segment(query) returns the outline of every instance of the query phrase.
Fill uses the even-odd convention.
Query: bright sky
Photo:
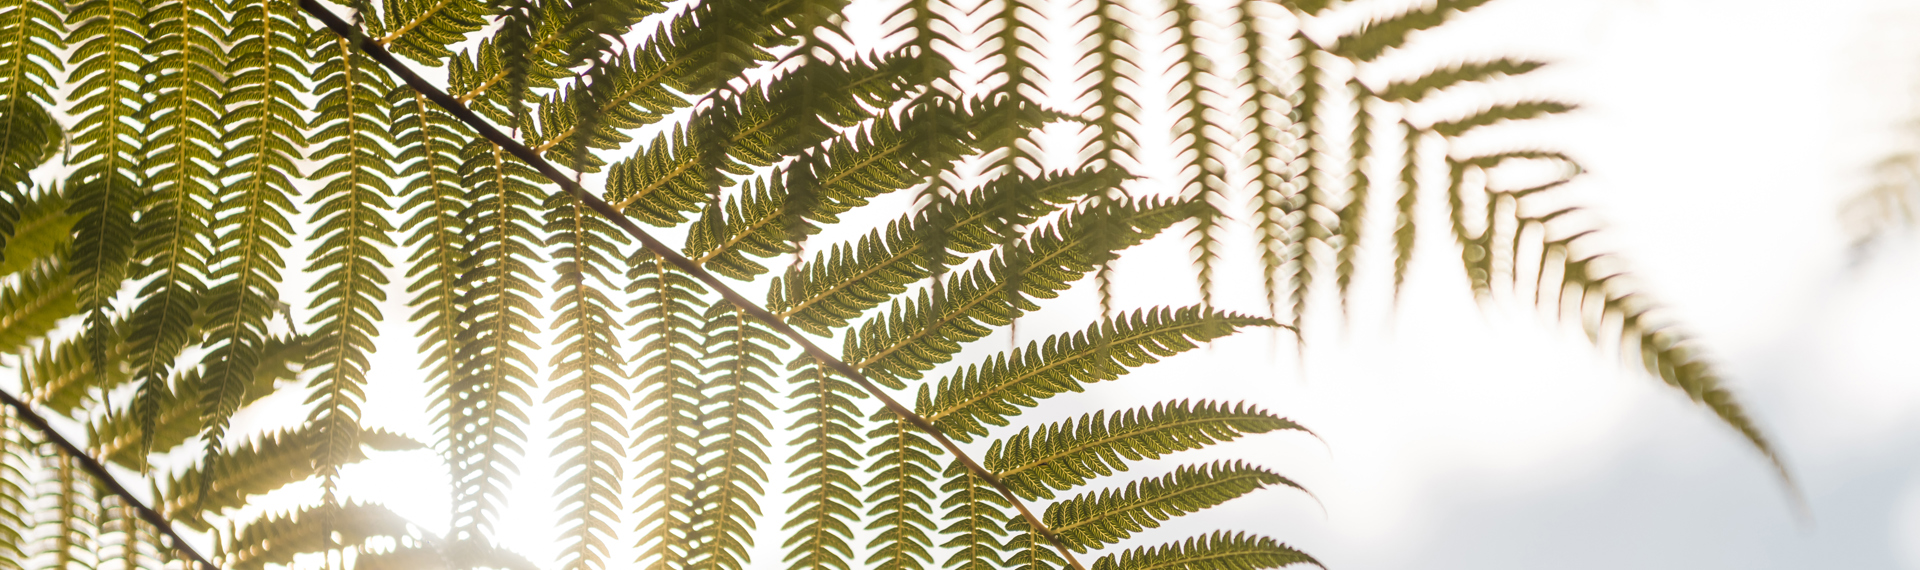
[[[1919,5],[1891,0],[1808,4],[1769,0],[1500,0],[1416,42],[1421,57],[1445,60],[1519,53],[1561,61],[1510,88],[1578,100],[1584,109],[1525,133],[1580,157],[1592,173],[1571,187],[1612,226],[1607,242],[1626,255],[1645,286],[1701,337],[1759,421],[1783,448],[1813,511],[1811,521],[1797,519],[1778,480],[1756,452],[1679,394],[1592,348],[1581,334],[1519,306],[1475,307],[1449,243],[1438,229],[1427,231],[1398,315],[1379,302],[1362,302],[1345,331],[1324,313],[1302,365],[1291,345],[1254,331],[1078,396],[1048,402],[1034,419],[1177,398],[1247,400],[1299,420],[1320,436],[1257,436],[1179,463],[1224,456],[1258,461],[1302,482],[1318,498],[1272,490],[1145,535],[1155,543],[1222,526],[1276,536],[1340,570],[1427,568],[1889,568],[1920,569],[1920,361],[1915,361],[1920,301],[1907,293],[1920,279],[1920,238],[1885,250],[1857,268],[1846,265],[1846,237],[1836,217],[1839,201],[1866,185],[1867,164],[1893,148],[1893,124],[1913,111],[1920,63]],[[381,501],[428,525],[445,525],[444,471],[430,453],[387,455],[353,473],[357,497]],[[541,562],[557,554],[548,467],[529,464],[499,530],[508,545]],[[1167,264],[1184,264],[1184,245],[1171,238],[1153,241],[1125,258],[1119,292],[1123,306],[1192,303],[1190,288],[1150,277]],[[410,378],[371,386],[368,421],[404,429],[420,416],[421,389]],[[1091,295],[1080,290],[1029,320],[1021,337],[1083,327],[1093,316]],[[1360,275],[1362,298],[1385,299],[1383,275]],[[415,369],[393,349],[376,364],[380,372]],[[416,342],[397,333],[380,341],[399,350]],[[536,440],[528,455],[549,452]]]

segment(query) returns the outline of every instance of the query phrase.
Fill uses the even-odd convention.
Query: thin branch
[[[638,240],[645,248],[706,284],[730,303],[793,341],[806,352],[846,378],[851,379],[895,414],[931,436],[969,470],[986,481],[1017,509],[1030,527],[1045,537],[1076,570],[1086,570],[1057,533],[1049,529],[1002,480],[964,452],[936,426],[884,392],[855,368],[819,347],[781,319],[738,293],[717,277],[656,239],[612,206],[593,195],[534,151],[488,123],[453,97],[413,72],[372,39],[361,39],[360,46],[363,51],[418,92],[494,144],[509,152]],[[337,34],[347,38],[365,38],[364,34],[316,0],[300,0],[301,7]]]
[[[47,440],[80,464],[82,468],[135,511],[139,517],[159,530],[172,540],[174,549],[182,553],[208,570],[218,570],[217,566],[208,561],[177,533],[165,516],[149,507],[131,493],[101,464],[52,428],[48,423],[27,404],[0,388],[0,400],[13,408],[19,416],[46,436]]]

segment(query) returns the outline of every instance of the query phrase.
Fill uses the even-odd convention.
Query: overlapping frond
[[[1173,518],[1215,506],[1264,486],[1275,485],[1299,487],[1286,478],[1267,470],[1237,462],[1182,467],[1163,477],[1143,479],[1129,484],[1123,489],[1108,489],[1093,493],[1085,493],[1048,506],[1044,520],[1075,551],[1097,548],[1121,540]]]
[[[1110,419],[1104,411],[1063,422],[1022,430],[1017,435],[995,442],[986,455],[985,462],[1013,492],[1029,498],[1051,498],[1053,490],[1070,490],[1093,478],[1127,470],[1127,462],[1156,458],[1172,452],[1195,449],[1235,439],[1245,434],[1305,429],[1297,424],[1244,404],[1233,405],[1204,401],[1193,403],[1183,400],[1113,414]]]

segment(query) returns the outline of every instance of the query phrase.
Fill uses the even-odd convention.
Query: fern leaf
[[[423,356],[423,369],[438,411],[452,408],[455,357],[460,351],[461,318],[467,308],[464,298],[467,291],[461,279],[465,271],[468,196],[461,185],[459,148],[455,143],[458,125],[412,89],[398,89],[389,98],[398,110],[395,127],[396,160],[404,164],[401,173],[409,178],[402,192],[411,196],[399,211],[409,214],[401,229],[409,233],[404,244],[412,250],[407,272],[412,321],[421,323],[417,336],[422,339],[418,352]],[[454,435],[443,431],[448,450]]]
[[[32,551],[28,545],[36,523],[30,508],[34,481],[29,474],[37,472],[31,460],[33,444],[28,438],[25,422],[17,418],[13,410],[9,408],[0,412],[0,570],[27,570],[25,563]]]
[[[397,176],[393,169],[390,106],[384,98],[392,88],[383,70],[344,38],[325,30],[314,33],[312,49],[323,57],[316,73],[316,90],[324,94],[317,103],[312,142],[317,148],[307,158],[321,162],[312,175],[326,180],[308,202],[318,206],[316,237],[319,243],[309,262],[317,274],[312,304],[320,310],[310,363],[315,367],[308,404],[314,406],[308,422],[327,438],[313,448],[315,464],[323,480],[327,501],[332,501],[339,466],[356,458],[359,419],[376,327],[384,318],[377,305],[385,299],[387,260],[382,247],[393,247],[386,196],[393,194],[388,181]]]
[[[1082,332],[1059,335],[1029,344],[1026,349],[1006,353],[956,372],[938,383],[929,407],[917,411],[949,436],[964,441],[988,434],[988,426],[1006,426],[1009,418],[1053,395],[1084,390],[1083,385],[1117,378],[1129,368],[1143,366],[1225,336],[1247,326],[1272,324],[1270,320],[1214,311],[1200,307],[1145,309],[1096,324]]]
[[[1009,511],[1010,506],[991,484],[956,460],[950,464],[944,475],[946,480],[941,489],[944,497],[941,507],[946,513],[943,519],[949,523],[940,533],[951,537],[941,546],[952,551],[942,567],[951,570],[996,570],[1006,567],[1005,552],[1007,548],[1004,523],[1015,518]]]
[[[907,421],[884,410],[870,419],[880,425],[866,435],[874,443],[868,454],[871,462],[867,470],[872,476],[864,487],[872,490],[867,498],[869,523],[866,530],[874,533],[867,548],[872,552],[866,563],[870,566],[885,570],[924,570],[932,558],[930,533],[935,529],[932,516],[935,494],[928,484],[936,478],[939,468],[935,458],[941,451]]]
[[[631,339],[639,345],[632,374],[638,381],[635,397],[637,419],[632,427],[634,460],[644,465],[635,496],[641,499],[641,562],[649,568],[667,568],[689,557],[693,501],[693,477],[697,470],[697,438],[701,415],[700,402],[703,336],[703,304],[699,297],[707,292],[698,281],[644,249],[629,260],[630,304],[638,314],[626,325],[636,333]]]
[[[72,228],[77,218],[68,212],[68,205],[59,193],[51,191],[40,191],[26,197],[21,206],[21,217],[16,223],[12,235],[7,237],[4,252],[0,254],[0,276],[15,274],[45,264],[64,260],[71,246]]]
[[[982,252],[1017,236],[1010,228],[1031,223],[1053,206],[1064,204],[1073,197],[1097,193],[1117,185],[1122,175],[1116,170],[1083,169],[1076,172],[1036,178],[1015,174],[999,177],[973,193],[957,196],[940,206],[945,212],[927,210],[906,216],[851,243],[837,245],[817,255],[813,262],[792,267],[769,288],[768,309],[786,318],[793,327],[823,335],[906,290],[909,284],[932,275],[926,250],[933,247],[926,227],[941,219],[947,224],[944,243],[950,255]],[[950,264],[960,258],[949,256]]]
[[[1400,295],[1411,260],[1417,235],[1416,212],[1419,195],[1418,167],[1421,155],[1419,149],[1425,132],[1402,120],[1401,126],[1404,132],[1399,191],[1400,195],[1396,202],[1396,217],[1394,233],[1394,257],[1393,289],[1396,300]]]
[[[1166,520],[1218,505],[1262,487],[1278,484],[1298,488],[1292,481],[1266,470],[1235,461],[1183,467],[1163,477],[1142,479],[1131,483],[1124,489],[1107,489],[1096,493],[1085,493],[1049,506],[1042,520],[1074,551],[1086,551],[1124,539],[1141,530],[1157,527]]]
[[[1337,215],[1336,286],[1343,310],[1349,305],[1349,290],[1355,269],[1355,262],[1363,235],[1368,202],[1371,192],[1371,182],[1367,169],[1371,148],[1371,131],[1372,115],[1368,108],[1371,98],[1366,88],[1357,80],[1351,80],[1349,85],[1354,111],[1349,152],[1349,176],[1346,203],[1340,207]]]
[[[1055,570],[1069,567],[1070,563],[1060,555],[1051,541],[1029,525],[1026,519],[1022,517],[1010,521],[1006,526],[1011,536],[1007,543],[1008,548],[1007,567],[1016,570]]]
[[[74,314],[76,307],[72,281],[63,269],[52,265],[42,265],[30,271],[17,280],[0,287],[0,352],[13,353],[32,340],[53,331],[59,320]]]
[[[984,461],[1017,494],[1027,498],[1051,499],[1054,490],[1071,490],[1094,478],[1126,470],[1128,462],[1155,458],[1178,451],[1196,449],[1235,439],[1246,434],[1285,430],[1306,430],[1298,424],[1244,404],[1233,405],[1204,401],[1191,404],[1185,399],[1113,414],[1110,418],[1102,411],[1073,420],[1023,430],[1018,434],[994,443]]]
[[[1265,3],[1243,0],[1238,7],[1243,45],[1247,63],[1251,103],[1252,154],[1250,163],[1254,194],[1252,201],[1256,216],[1254,222],[1262,270],[1262,281],[1269,305],[1278,317],[1283,302],[1284,285],[1278,280],[1286,269],[1287,253],[1285,245],[1291,240],[1290,232],[1293,221],[1288,219],[1291,187],[1300,177],[1293,172],[1291,164],[1297,157],[1292,147],[1297,146],[1289,123],[1294,115],[1290,99],[1276,80],[1283,75],[1278,65],[1284,58],[1274,53],[1277,42],[1270,41],[1265,18],[1258,13]]]
[[[1099,255],[1088,246],[1095,232],[1119,232],[1103,240],[1103,244],[1117,249],[1135,245],[1178,221],[1194,215],[1195,203],[1142,200],[1133,204],[1113,202],[1068,214],[1059,224],[1036,233],[1011,250],[1004,250],[989,261],[947,280],[937,301],[925,292],[915,300],[896,300],[886,317],[871,319],[846,338],[845,358],[881,384],[896,388],[903,387],[902,378],[919,378],[924,370],[950,359],[964,343],[982,338],[995,326],[1007,324],[1015,302],[1036,308],[1029,299],[1054,297],[1070,283],[1093,271]],[[996,278],[1014,264],[1027,268],[1021,291],[1003,296],[1004,282]],[[1111,216],[1119,219],[1113,223],[1100,219]]]
[[[393,52],[425,65],[437,67],[454,54],[447,48],[486,24],[486,18],[492,11],[488,3],[478,0],[398,0],[384,3],[385,9],[379,18],[366,18],[370,36],[379,44]]]
[[[625,242],[625,236],[569,194],[557,193],[547,200],[547,246],[554,248],[550,256],[559,261],[555,290],[560,296],[552,307],[561,352],[549,362],[555,386],[545,401],[562,400],[551,419],[564,421],[553,435],[567,451],[559,469],[567,475],[561,493],[568,524],[563,566],[573,570],[600,570],[607,567],[607,541],[619,535],[612,528],[619,520],[619,492],[624,476],[622,466],[626,455],[628,392],[622,384],[624,359],[616,349],[619,323],[614,320],[615,307],[602,290],[612,287],[606,274],[619,254],[616,246]]]
[[[1442,24],[1455,13],[1467,11],[1485,3],[1489,0],[1438,0],[1434,5],[1419,7],[1385,19],[1369,22],[1357,30],[1341,36],[1329,51],[1344,58],[1362,62],[1372,61],[1390,49],[1398,47],[1407,42],[1412,32],[1432,28]]]
[[[1202,31],[1197,29],[1204,19],[1194,16],[1202,7],[1192,4],[1172,8],[1182,53],[1180,64],[1183,70],[1179,80],[1182,131],[1179,136],[1184,140],[1182,171],[1190,169],[1194,172],[1182,194],[1192,197],[1200,206],[1196,218],[1194,254],[1199,272],[1199,286],[1204,304],[1213,305],[1215,288],[1214,279],[1215,267],[1220,261],[1220,237],[1227,219],[1220,207],[1227,191],[1225,163],[1215,154],[1225,154],[1217,140],[1225,135],[1208,116],[1220,94],[1211,83],[1216,80],[1207,56],[1201,53]],[[1103,315],[1111,313],[1109,286],[1103,276],[1100,296]],[[1110,260],[1101,259],[1103,275]]]
[[[1411,103],[1417,103],[1430,94],[1456,85],[1487,80],[1495,77],[1521,75],[1543,67],[1545,63],[1537,61],[1503,58],[1488,61],[1464,63],[1431,71],[1417,78],[1393,82],[1377,93],[1381,100]]]
[[[689,569],[718,570],[741,570],[747,566],[747,553],[759,508],[756,498],[764,494],[768,418],[764,412],[773,408],[768,398],[773,392],[770,379],[777,356],[774,351],[786,348],[789,343],[731,304],[716,304],[706,315],[706,375],[710,382],[702,394],[698,482],[692,538],[695,550],[685,563]]]
[[[1577,106],[1570,104],[1552,101],[1523,101],[1519,102],[1495,105],[1458,119],[1436,123],[1428,127],[1432,131],[1448,137],[1457,137],[1475,128],[1494,124],[1502,121],[1530,119],[1574,110]]]
[[[145,103],[138,91],[147,57],[142,52],[148,32],[143,22],[144,8],[140,3],[91,0],[74,4],[67,13],[67,25],[73,32],[65,39],[71,50],[69,63],[80,79],[69,97],[76,102],[69,113],[74,115],[72,171],[66,188],[74,213],[80,216],[68,265],[74,279],[81,312],[87,315],[88,355],[101,360],[106,350],[103,334],[110,302],[126,278],[132,246],[132,208],[139,194],[142,175],[134,161],[139,154],[140,129],[137,123]],[[0,218],[10,223],[15,214],[8,208],[0,208]]]
[[[829,371],[813,358],[804,356],[789,369],[797,368],[789,381],[796,386],[789,398],[796,403],[789,412],[800,416],[790,431],[799,432],[790,445],[797,449],[787,463],[794,466],[794,482],[786,493],[797,498],[786,514],[790,517],[782,529],[794,532],[784,545],[788,552],[784,560],[791,568],[809,570],[852,570],[854,565],[853,526],[859,519],[859,482],[852,476],[861,457],[856,448],[861,442],[859,410],[855,400],[867,397],[863,390]]]
[[[528,181],[539,175],[488,141],[470,143],[463,151],[462,174],[469,191],[469,239],[463,256],[470,260],[459,282],[465,292],[461,334],[456,338],[460,351],[455,356],[450,408],[441,411],[452,434],[450,450],[455,486],[454,540],[483,536],[503,498],[513,456],[519,453],[529,400],[528,388],[534,385],[527,349],[532,348],[536,310],[530,299],[538,297],[533,266],[543,260],[536,248],[538,225],[533,216],[541,190]]]
[[[332,545],[358,546],[375,537],[398,538],[408,535],[408,522],[385,507],[371,504],[348,503],[339,505],[324,505],[307,508],[291,514],[271,516],[255,522],[235,534],[232,542],[223,545],[222,560],[228,567],[237,570],[262,570],[269,564],[290,564],[296,555],[322,551]]]
[[[235,3],[229,38],[232,45],[226,95],[222,102],[232,112],[222,117],[223,144],[228,147],[216,176],[231,183],[217,195],[214,217],[213,279],[224,280],[208,293],[208,344],[218,347],[206,366],[202,399],[210,454],[223,440],[228,420],[236,410],[260,358],[266,323],[280,297],[276,286],[284,263],[278,250],[289,246],[291,196],[298,194],[293,184],[301,176],[292,162],[300,157],[297,148],[305,144],[300,91],[308,74],[306,41],[310,33],[307,20],[290,0],[249,0]]]
[[[1321,251],[1334,231],[1323,218],[1330,201],[1317,177],[1322,159],[1316,144],[1319,140],[1317,134],[1323,128],[1318,117],[1325,87],[1320,83],[1324,73],[1317,60],[1322,52],[1311,39],[1299,33],[1295,38],[1300,50],[1297,58],[1301,63],[1300,83],[1294,94],[1292,123],[1303,128],[1297,162],[1296,187],[1280,213],[1290,224],[1286,240],[1265,245],[1283,249],[1283,265],[1290,273],[1285,289],[1288,293],[1287,306],[1274,306],[1275,319],[1280,319],[1282,314],[1288,315],[1297,335],[1303,326],[1308,298],[1321,263]],[[1278,299],[1277,290],[1270,290],[1273,299]]]
[[[314,459],[317,451],[339,437],[315,425],[293,430],[276,432],[252,439],[228,453],[209,470],[197,465],[177,475],[169,476],[163,492],[157,493],[156,509],[168,514],[170,520],[204,531],[214,530],[205,517],[225,509],[244,507],[251,496],[266,493],[314,476]],[[399,451],[425,448],[424,444],[391,433],[371,431],[358,438],[365,448],[381,451]],[[343,466],[367,459],[362,447],[357,446],[340,457]]]
[[[1278,568],[1299,564],[1322,565],[1306,554],[1269,538],[1239,533],[1217,531],[1213,534],[1190,538],[1183,542],[1170,543],[1155,547],[1143,547],[1104,557],[1094,563],[1093,570],[1166,570],[1196,568],[1217,568],[1223,570],[1260,570]]]
[[[95,418],[88,428],[92,448],[103,458],[130,468],[139,468],[147,450],[166,452],[202,433],[203,427],[203,399],[209,388],[200,370],[189,368],[175,371],[155,396],[152,417],[141,417],[139,409],[126,413],[107,413]],[[251,384],[238,387],[235,406],[243,407],[272,393],[278,381],[293,379],[308,355],[307,339],[270,337],[263,343],[256,369],[249,376]],[[203,463],[218,464],[216,460],[203,459]]]
[[[126,344],[123,340],[127,328],[122,320],[111,320],[106,334],[108,343],[106,366],[96,370],[93,358],[87,355],[85,339],[70,339],[45,343],[25,360],[21,377],[22,388],[33,403],[50,412],[71,416],[90,403],[96,395],[93,391],[97,387],[103,392],[122,385],[129,379],[126,369],[118,364],[125,358]]]
[[[24,102],[43,106],[55,103],[48,91],[60,83],[55,79],[65,65],[56,51],[65,46],[62,31],[64,27],[58,4],[34,0],[10,0],[0,4],[0,116],[15,117],[24,110],[16,107]],[[0,141],[8,141],[5,154],[12,155],[15,129],[28,126],[8,124],[0,127]]]
[[[224,111],[222,79],[230,62],[224,47],[226,9],[209,0],[157,2],[146,16],[157,40],[146,47],[153,60],[147,71],[163,79],[143,84],[145,94],[154,102],[146,108],[146,149],[141,168],[151,173],[152,192],[138,205],[140,221],[133,255],[143,269],[134,277],[150,279],[141,290],[129,320],[132,333],[128,362],[139,385],[132,409],[142,423],[157,421],[157,407],[175,360],[199,333],[194,321],[207,293],[211,213],[209,206],[222,185],[213,172],[219,166],[209,149],[223,148],[218,122]]]

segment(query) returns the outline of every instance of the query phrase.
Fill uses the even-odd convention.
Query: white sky
[[[1400,313],[1391,316],[1382,302],[1362,303],[1345,331],[1326,313],[1301,365],[1291,345],[1250,332],[1074,397],[1050,402],[1031,416],[1033,423],[1094,407],[1114,408],[1173,398],[1246,399],[1307,424],[1322,439],[1280,434],[1247,439],[1203,455],[1257,460],[1307,485],[1320,503],[1293,492],[1268,491],[1143,536],[1158,543],[1222,526],[1277,536],[1340,570],[1419,568],[1920,568],[1920,361],[1915,360],[1920,302],[1907,293],[1920,279],[1920,238],[1885,250],[1857,269],[1847,267],[1837,204],[1866,184],[1866,165],[1892,148],[1894,123],[1913,110],[1920,44],[1902,31],[1920,29],[1920,3],[1889,1],[1794,3],[1774,0],[1500,0],[1417,41],[1419,56],[1445,60],[1521,53],[1560,61],[1511,88],[1578,100],[1583,110],[1525,133],[1580,157],[1592,173],[1571,187],[1611,225],[1607,242],[1628,258],[1646,286],[1702,337],[1751,410],[1784,450],[1812,507],[1812,522],[1797,520],[1771,470],[1743,442],[1680,394],[1594,350],[1580,334],[1520,306],[1475,307],[1438,219],[1428,225]],[[445,525],[444,471],[429,453],[389,455],[351,472],[358,496],[388,503],[427,525]],[[557,554],[545,466],[534,464],[499,528],[505,542],[539,562]],[[402,374],[369,389],[368,421],[402,428],[421,414],[416,380]],[[1093,316],[1091,295],[1079,290],[1028,321],[1021,337],[1083,327]],[[1121,305],[1190,304],[1191,289],[1142,276],[1120,283]],[[1146,276],[1184,260],[1184,244],[1165,237],[1128,254],[1122,275]],[[1362,297],[1386,298],[1378,271],[1360,276]],[[396,333],[380,340],[403,354],[417,342]],[[379,372],[410,370],[403,358],[382,357]],[[1173,462],[1157,462],[1133,473],[1156,473]],[[774,517],[785,505],[764,504]]]

